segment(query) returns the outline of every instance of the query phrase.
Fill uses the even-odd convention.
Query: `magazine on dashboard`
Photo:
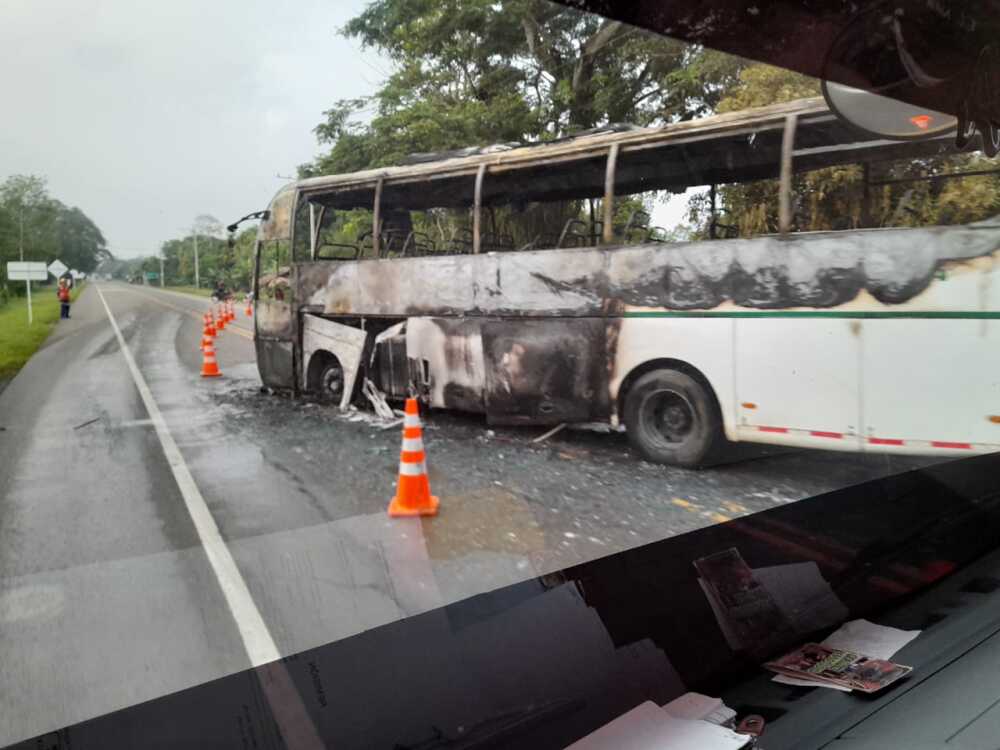
[[[764,664],[765,668],[782,675],[819,682],[826,682],[839,686],[868,693],[877,692],[910,672],[913,668],[886,660],[873,658],[854,652],[829,647],[821,644],[808,643],[777,659]]]

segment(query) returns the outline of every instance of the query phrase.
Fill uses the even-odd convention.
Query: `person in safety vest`
[[[61,319],[70,319],[70,311],[71,297],[70,290],[65,279],[60,279],[58,284],[57,295],[61,305]]]

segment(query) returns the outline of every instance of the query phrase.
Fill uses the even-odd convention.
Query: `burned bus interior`
[[[791,171],[798,173],[849,163],[876,163],[954,153],[954,144],[948,136],[919,142],[895,142],[872,139],[842,123],[820,99],[809,99],[656,128],[614,127],[549,143],[463,151],[461,156],[428,155],[420,163],[331,178],[304,180],[295,223],[301,249],[295,260],[355,259],[551,249],[664,241],[667,231],[649,225],[649,212],[640,206],[622,216],[614,216],[612,199],[660,192],[681,193],[688,188],[775,179],[781,175],[783,137],[786,127],[794,127]],[[370,225],[350,236],[341,230],[344,215],[351,215],[353,226]],[[380,230],[377,239],[372,226],[377,211]]]

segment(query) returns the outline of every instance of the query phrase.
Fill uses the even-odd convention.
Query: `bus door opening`
[[[294,286],[291,282],[291,272],[288,240],[279,239],[259,242],[257,253],[255,293],[256,306],[255,325],[255,342],[259,369],[265,385],[275,388],[290,388],[294,385],[293,348],[293,321],[292,317]]]

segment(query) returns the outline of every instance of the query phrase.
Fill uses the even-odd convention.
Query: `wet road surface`
[[[236,330],[228,329],[216,343],[223,379],[200,379],[200,318],[208,299],[123,284],[90,284],[44,346],[0,396],[0,746],[244,669],[263,653],[248,645],[247,620],[259,615],[265,640],[287,656],[439,605],[593,558],[933,460],[811,452],[743,451],[746,458],[701,473],[656,466],[638,459],[623,436],[567,429],[538,444],[541,428],[487,428],[481,417],[432,412],[424,419],[430,478],[443,507],[437,519],[388,519],[385,514],[398,471],[399,427],[385,429],[363,412],[345,415],[327,406],[260,391],[248,319],[239,308]],[[162,437],[127,363],[101,296],[111,312],[178,456],[168,459]],[[196,507],[203,507],[223,549],[205,542],[204,524],[195,525]],[[203,506],[191,506],[192,488],[177,480],[181,464]],[[233,561],[232,576],[220,571],[218,554]]]

